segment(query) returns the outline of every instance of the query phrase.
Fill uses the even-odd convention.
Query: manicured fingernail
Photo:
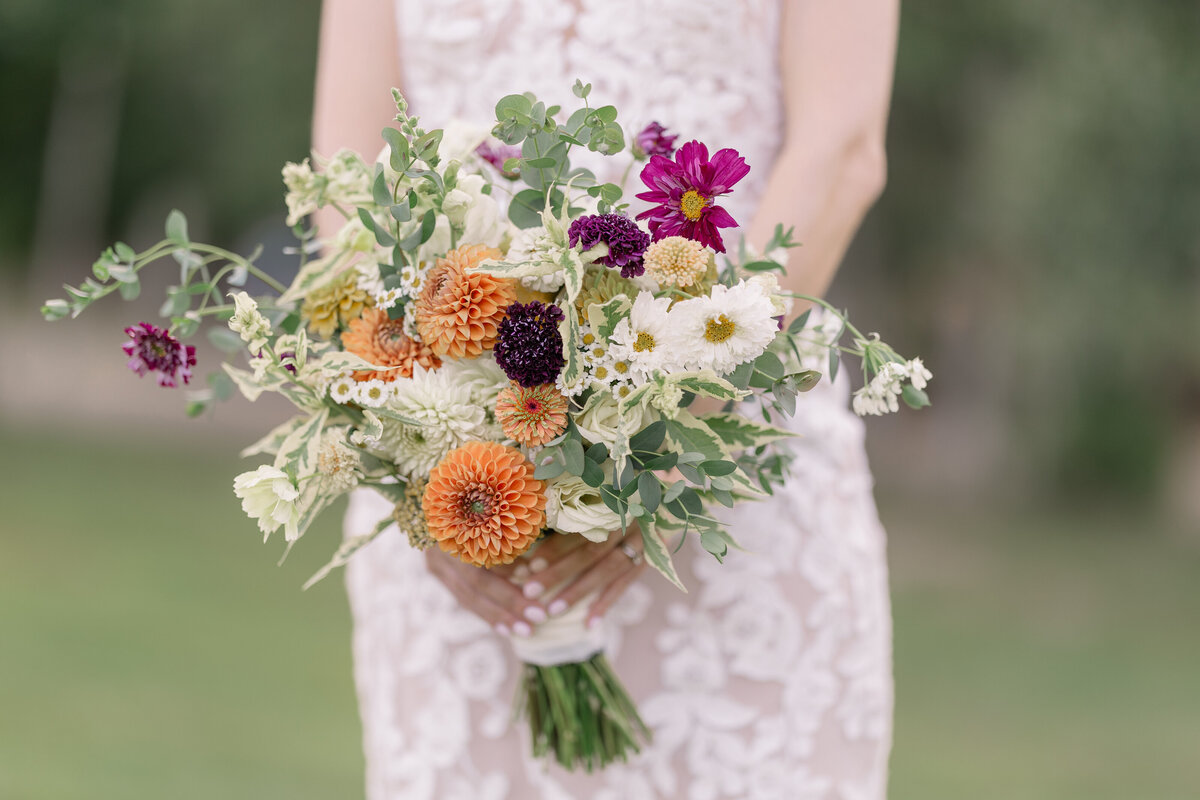
[[[553,617],[557,617],[566,611],[568,607],[568,602],[560,598],[555,600],[549,605],[548,610],[549,615]]]
[[[513,626],[513,631],[515,635],[524,638],[529,637],[532,633],[532,629],[529,624],[522,621],[518,621]]]
[[[509,628],[505,625],[501,623],[496,625],[495,629],[497,633],[503,636],[509,636],[510,632]]]
[[[544,589],[543,585],[535,580],[524,585],[523,589],[523,593],[526,598],[535,599],[543,593]]]
[[[514,568],[513,575],[514,579],[521,581],[527,579],[530,574],[530,570],[528,566],[524,564],[519,564]]]
[[[524,616],[530,621],[536,624],[546,621],[547,616],[547,612],[538,606],[529,606],[524,609]]]
[[[535,573],[544,570],[549,566],[548,561],[544,558],[535,558],[530,562],[529,567],[530,571]]]
[[[602,617],[598,616],[589,619],[587,623],[587,627],[589,630],[594,629],[599,626],[602,621]]]

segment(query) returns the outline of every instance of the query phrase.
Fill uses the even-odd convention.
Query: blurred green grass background
[[[348,798],[362,796],[360,736],[352,685],[347,608],[340,577],[301,593],[300,585],[331,550],[338,534],[338,514],[326,516],[279,569],[279,541],[265,546],[239,510],[229,484],[239,465],[230,447],[146,438],[74,437],[0,427],[0,447],[9,466],[2,494],[0,581],[0,797],[27,800],[96,800],[138,798]],[[1087,505],[1070,512],[1012,508],[987,514],[974,507],[887,502],[880,505],[890,531],[896,635],[897,717],[892,786],[894,800],[1037,798],[1104,800],[1195,798],[1200,792],[1200,691],[1200,641],[1178,621],[1200,619],[1200,559],[1194,549],[1146,517]],[[1156,533],[1131,537],[1130,528]]]

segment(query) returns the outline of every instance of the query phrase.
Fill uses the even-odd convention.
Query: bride
[[[708,798],[876,800],[885,797],[892,711],[891,638],[884,533],[876,516],[860,421],[848,411],[846,386],[826,381],[801,398],[791,425],[800,435],[792,477],[770,501],[745,504],[729,514],[730,529],[743,546],[720,565],[697,546],[675,556],[687,595],[641,567],[637,549],[611,542],[556,552],[529,565],[538,571],[519,575],[464,567],[436,551],[420,554],[392,529],[353,559],[346,575],[355,623],[354,655],[367,765],[367,795],[374,800],[528,800],[535,798]],[[778,221],[794,227],[803,247],[793,251],[784,288],[820,296],[827,288],[862,217],[884,186],[883,146],[898,20],[898,0],[361,0],[326,0],[323,9],[313,148],[326,155],[341,147],[376,153],[381,129],[394,115],[389,87],[400,86],[428,128],[457,119],[487,124],[501,95],[530,90],[549,103],[567,101],[576,76],[594,85],[592,98],[618,106],[629,139],[654,120],[682,138],[739,150],[752,170],[725,205],[760,247]],[[600,594],[587,613],[605,627],[611,658],[655,735],[637,759],[595,775],[569,774],[529,759],[524,735],[510,723],[510,704],[520,667],[503,637],[522,635],[591,590]],[[363,533],[390,510],[375,493],[355,495],[345,521],[348,534]],[[568,589],[552,598],[543,589],[565,581]]]

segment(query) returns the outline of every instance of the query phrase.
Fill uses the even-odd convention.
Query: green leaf
[[[645,561],[656,569],[673,584],[682,591],[687,591],[677,575],[669,552],[657,531],[655,518],[648,515],[639,519],[639,524],[643,538]]]
[[[244,458],[260,454],[275,455],[284,441],[308,419],[300,414],[277,426],[260,439],[242,450],[239,455]]]
[[[604,483],[605,479],[604,471],[601,465],[595,461],[589,459],[585,462],[581,477],[584,482],[589,486],[593,488],[598,488]]]
[[[185,247],[189,246],[187,223],[185,215],[177,209],[173,209],[168,215],[165,225],[165,234],[167,239],[176,244]]]
[[[372,184],[372,193],[375,204],[380,206],[387,207],[392,204],[392,196],[383,170],[380,166],[376,172],[374,180]]]
[[[831,349],[829,353],[828,368],[829,379],[831,383],[836,380],[840,363],[840,359],[837,350]]]
[[[508,212],[509,218],[518,228],[526,229],[542,225],[542,212],[544,208],[544,200],[542,192],[535,189],[526,189],[517,193],[510,203]]]
[[[754,421],[735,413],[720,412],[705,415],[701,418],[705,425],[730,449],[753,448],[795,436],[792,432],[785,429]]]
[[[410,251],[414,251],[428,240],[432,235],[436,225],[436,215],[434,209],[428,209],[423,216],[419,228],[399,243],[399,245],[403,250]]]
[[[532,101],[526,96],[522,94],[511,94],[500,99],[495,106],[496,119],[502,121],[522,116],[528,116],[532,110]]]
[[[563,343],[564,366],[561,375],[562,384],[567,387],[572,387],[580,380],[583,373],[583,365],[579,355],[579,351],[575,344],[578,340],[579,336],[577,315],[573,306],[568,305],[565,312],[563,321],[559,324],[559,330]]]
[[[389,211],[393,219],[402,223],[411,220],[411,209],[407,202],[394,204],[389,206]]]
[[[119,241],[115,243],[114,248],[116,254],[123,262],[133,262],[136,257],[136,252],[126,243]]]
[[[651,423],[630,438],[630,448],[635,452],[654,452],[663,444],[667,431],[667,423],[661,419]]]
[[[773,271],[782,273],[786,271],[784,266],[775,261],[766,259],[747,262],[741,267],[748,272],[768,272]]]
[[[329,411],[327,407],[323,407],[289,434],[281,444],[274,462],[275,466],[297,477],[305,477],[314,473],[319,447],[320,435],[327,420]]]
[[[902,391],[902,399],[912,409],[917,410],[932,405],[927,393],[923,390],[917,389],[911,384],[904,384]]]
[[[722,400],[737,400],[745,396],[745,392],[737,388],[732,382],[720,377],[712,370],[697,371],[672,375],[669,380],[683,390],[694,394]]]
[[[543,451],[539,456],[539,463],[534,472],[534,478],[541,480],[549,480],[558,477],[564,473],[566,469],[565,464],[561,456],[561,451],[554,449],[548,462],[545,458],[547,451]]]
[[[207,338],[212,345],[221,351],[227,353],[239,352],[245,345],[239,334],[224,326],[215,326],[208,329],[206,333]]]
[[[662,496],[660,480],[652,473],[644,470],[638,477],[638,492],[641,503],[649,513],[654,513],[658,507]]]
[[[70,305],[64,299],[49,299],[44,303],[41,309],[43,316],[46,320],[51,321],[62,319],[66,317],[70,314]]]
[[[426,133],[413,142],[413,148],[418,158],[432,166],[437,162],[438,150],[442,140],[444,131],[440,129],[436,129]]]
[[[567,471],[576,476],[582,476],[586,460],[582,444],[579,439],[572,438],[563,442],[562,447],[562,451]]]
[[[522,160],[524,166],[536,169],[546,169],[555,167],[558,163],[554,158],[548,157],[540,157],[538,158]]]
[[[754,362],[755,371],[750,380],[750,385],[757,388],[769,389],[774,382],[783,377],[785,369],[780,359],[773,352],[765,351]]]
[[[807,370],[802,372],[792,373],[784,377],[788,380],[790,386],[798,392],[807,392],[818,384],[821,378],[821,374],[815,370]]]
[[[382,130],[382,137],[388,145],[390,150],[389,157],[389,164],[394,171],[401,172],[408,168],[409,148],[408,140],[398,129],[389,126]]]
[[[139,296],[141,287],[139,282],[136,281],[132,282],[122,282],[119,287],[118,291],[124,300],[129,301],[135,300]]]
[[[629,298],[623,294],[619,294],[602,304],[590,303],[586,310],[587,319],[594,333],[603,341],[607,342],[620,321],[628,316],[632,304]]]
[[[573,94],[580,99],[586,99],[590,93],[592,88],[592,83],[583,83],[580,79],[576,79],[572,89]]]
[[[681,411],[675,419],[666,421],[668,435],[675,446],[685,453],[700,453],[704,460],[720,460],[727,457],[722,442],[707,425],[686,411]]]
[[[736,471],[737,466],[734,462],[726,460],[708,460],[701,462],[699,469],[710,477],[717,477],[729,475]]]
[[[669,503],[676,501],[680,495],[687,487],[687,481],[676,481],[667,489],[662,498],[662,502]]]
[[[610,105],[606,105],[596,109],[591,114],[604,123],[611,123],[616,120],[618,112],[614,106]]]
[[[159,310],[159,315],[165,317],[178,316],[190,308],[190,300],[189,291],[181,287],[170,287],[166,293],[166,298],[161,306]],[[209,288],[208,284],[203,285],[205,292]]]
[[[672,452],[668,452],[646,460],[643,464],[643,468],[647,470],[668,470],[674,468],[678,462],[678,453]]]
[[[804,312],[790,323],[788,327],[787,332],[792,335],[797,335],[804,329],[811,315],[812,309],[810,308]]]
[[[585,454],[587,459],[601,465],[608,457],[608,448],[604,443],[600,442],[592,445],[587,449]]]
[[[225,372],[210,372],[207,377],[207,381],[212,391],[215,399],[222,402],[231,398],[236,388],[231,378]]]
[[[732,371],[727,377],[728,381],[733,385],[739,389],[745,390],[749,386],[751,377],[753,374],[754,366],[752,362],[747,362],[741,364]]]

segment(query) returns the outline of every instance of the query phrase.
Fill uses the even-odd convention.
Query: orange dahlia
[[[507,306],[515,300],[515,282],[481,273],[473,273],[468,270],[485,260],[503,258],[499,250],[480,245],[458,247],[439,260],[427,275],[425,286],[416,302],[416,325],[421,337],[435,353],[457,358],[477,356],[494,345],[498,334],[498,326]]]
[[[426,369],[436,369],[441,366],[441,360],[426,344],[412,340],[403,330],[403,319],[389,319],[387,312],[381,309],[371,308],[365,310],[360,318],[352,320],[349,324],[349,330],[342,335],[342,345],[346,351],[359,356],[373,364],[399,368],[386,371],[363,370],[353,373],[356,381],[365,381],[377,378],[390,382],[400,377],[410,378],[413,374],[414,364],[419,364]]]
[[[519,450],[494,442],[472,441],[450,452],[432,471],[422,499],[422,505],[431,535],[441,549],[467,563],[487,567],[510,563],[529,549],[539,536],[545,521],[546,498],[542,481],[533,478],[534,466]]]
[[[501,391],[497,398],[495,414],[506,436],[528,447],[544,445],[563,432],[567,423],[567,399],[553,384],[548,383],[526,388],[514,383]]]

